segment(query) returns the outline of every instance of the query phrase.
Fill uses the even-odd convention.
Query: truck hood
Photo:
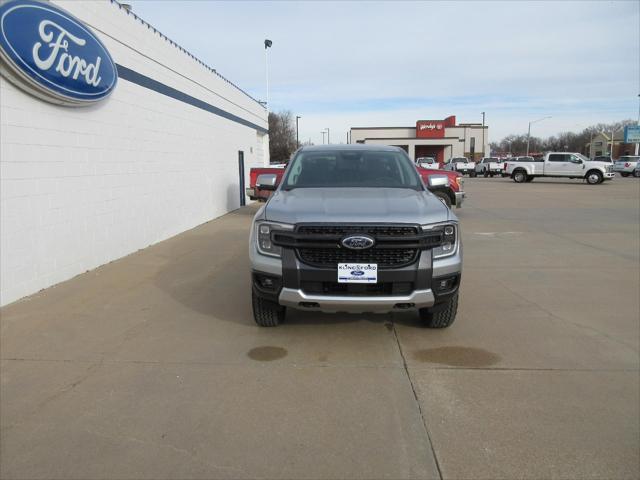
[[[265,220],[290,224],[312,222],[377,223],[400,223],[427,224],[452,220],[457,220],[454,214],[438,199],[428,191],[416,191],[411,189],[389,188],[300,188],[287,191],[278,190],[272,195],[264,209]]]

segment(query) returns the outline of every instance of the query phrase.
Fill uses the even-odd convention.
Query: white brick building
[[[62,7],[85,23],[106,46],[118,68],[119,81],[111,96],[96,105],[75,108],[56,105],[37,99],[0,76],[0,304],[5,304],[167,238],[240,207],[246,185],[240,185],[239,158],[243,154],[246,184],[250,167],[268,164],[267,112],[261,104],[118,4],[110,1],[90,2],[52,0],[52,4]]]

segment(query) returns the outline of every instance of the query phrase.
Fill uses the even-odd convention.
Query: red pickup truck
[[[437,196],[449,207],[453,206],[460,208],[465,197],[463,189],[464,181],[462,174],[454,171],[421,168],[420,166],[416,166],[417,170],[421,176],[427,189]],[[277,166],[254,168],[250,169],[250,187],[246,189],[246,194],[251,200],[266,201],[269,197],[276,186],[279,184],[286,169],[286,164],[282,164]],[[258,177],[264,174],[272,174],[276,175],[276,181],[275,185],[261,186],[258,181]]]

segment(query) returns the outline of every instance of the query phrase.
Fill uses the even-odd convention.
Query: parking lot
[[[463,208],[456,211],[462,225],[465,261],[458,318],[449,330],[428,330],[410,313],[382,315],[333,315],[289,311],[286,323],[270,330],[255,326],[251,313],[247,236],[255,204],[1,309],[1,478],[483,478],[636,478],[640,475],[639,378],[640,324],[640,180],[626,177],[593,187],[579,181],[539,180],[523,185],[501,178],[465,179],[468,197]]]

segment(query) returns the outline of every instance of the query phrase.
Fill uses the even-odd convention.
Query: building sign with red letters
[[[443,120],[419,120],[416,124],[416,138],[443,138],[445,135],[445,128],[455,126],[455,116],[450,116]]]

